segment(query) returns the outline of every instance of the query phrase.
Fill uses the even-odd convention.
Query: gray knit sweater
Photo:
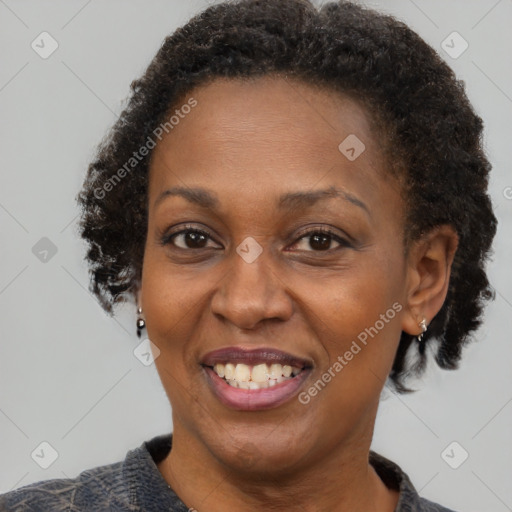
[[[155,437],[135,449],[129,451],[123,461],[86,470],[75,478],[46,480],[21,487],[0,496],[0,511],[19,512],[125,512],[129,511],[136,512],[189,512],[189,509],[172,490],[161,474],[156,464],[165,458],[171,449],[172,433]],[[420,497],[406,474],[394,463],[374,452],[370,452],[370,462],[380,477],[388,487],[399,490],[400,496],[395,512],[454,512]]]

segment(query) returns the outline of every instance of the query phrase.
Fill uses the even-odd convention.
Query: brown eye
[[[181,248],[187,249],[188,248],[196,249],[205,247],[208,236],[200,232],[194,231],[188,231],[186,232],[177,234],[173,238],[175,245]],[[182,239],[182,245],[181,245],[175,241]]]
[[[208,248],[208,241],[212,239],[211,235],[207,232],[196,228],[188,228],[175,233],[173,233],[166,235],[162,238],[162,245],[172,245],[180,249],[186,250],[189,249],[203,249]]]
[[[345,240],[335,233],[329,230],[321,229],[317,228],[302,235],[296,245],[302,241],[304,241],[303,248],[298,250],[307,250],[311,249],[315,252],[319,252],[339,249],[341,247],[348,247],[350,244]],[[339,247],[332,248],[331,246],[333,242],[337,243]]]
[[[310,236],[310,245],[313,249],[318,250],[328,250],[330,247],[333,238],[329,235],[321,234],[315,234]]]

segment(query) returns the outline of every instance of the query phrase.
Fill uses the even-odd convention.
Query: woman
[[[407,391],[405,377],[424,368],[427,346],[437,342],[436,361],[443,368],[455,368],[469,334],[478,327],[484,302],[492,296],[484,267],[497,226],[486,190],[490,165],[481,148],[482,123],[450,69],[418,35],[394,19],[346,2],[328,3],[319,10],[306,0],[245,0],[212,6],[167,38],[143,76],[132,84],[132,99],[91,163],[79,200],[83,213],[80,232],[89,245],[92,290],[109,313],[118,301],[135,298],[138,334],[149,337],[158,372],[173,409],[173,435],[160,435],[128,453],[125,461],[88,470],[74,479],[51,480],[27,486],[0,497],[1,510],[43,510],[246,511],[286,509],[312,511],[444,511],[449,510],[420,497],[406,474],[394,463],[369,450],[380,394],[388,376],[398,391]],[[420,362],[411,369],[406,362],[417,352]]]

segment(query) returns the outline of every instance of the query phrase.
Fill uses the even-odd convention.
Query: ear
[[[414,336],[418,335],[423,331],[419,324],[425,317],[427,326],[439,311],[444,303],[448,289],[453,259],[458,246],[458,237],[453,227],[449,225],[441,225],[433,229],[412,244],[409,250],[407,261],[407,280],[405,312],[402,318],[402,330]]]

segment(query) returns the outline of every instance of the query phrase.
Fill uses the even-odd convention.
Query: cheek
[[[315,425],[325,424],[323,439],[318,443],[326,450],[336,442],[342,432],[345,436],[359,435],[364,425],[372,422],[380,396],[393,362],[401,330],[399,315],[401,307],[389,281],[382,279],[376,279],[378,272],[364,272],[365,280],[358,276],[355,269],[350,277],[334,283],[308,305],[317,313],[308,317],[315,324],[310,326],[319,339],[324,355],[318,370],[298,398],[304,407],[301,411],[303,415],[315,418]]]
[[[142,277],[142,304],[148,332],[151,340],[163,351],[167,351],[171,346],[168,339],[180,340],[181,336],[176,336],[176,331],[183,328],[187,321],[187,311],[190,311],[192,302],[197,302],[197,292],[195,283],[186,283],[180,273],[173,271],[172,267],[160,250],[146,249]]]
[[[160,350],[159,356],[155,359],[155,365],[169,400],[173,405],[173,410],[179,411],[186,410],[190,413],[201,401],[190,370],[195,366],[189,346],[190,335],[198,324],[198,311],[204,306],[205,295],[204,281],[196,276],[194,280],[183,271],[177,271],[160,251],[146,250],[142,278],[142,305],[146,322],[147,334],[149,338]]]
[[[393,362],[401,330],[399,319],[400,303],[393,301],[385,287],[376,286],[366,290],[358,287],[348,288],[333,301],[319,300],[315,307],[319,313],[314,329],[319,337],[325,353],[325,357],[318,371],[301,395],[301,403],[306,405],[304,411],[309,407],[318,421],[327,425],[324,443],[334,442],[341,429],[347,433],[358,431],[358,424],[371,421]]]
[[[348,282],[343,283],[345,287],[343,291],[334,293],[330,300],[326,298],[326,290],[316,304],[310,304],[318,313],[317,332],[323,333],[323,344],[331,362],[352,349],[353,355],[347,354],[347,358],[350,362],[354,361],[353,366],[371,363],[374,359],[376,369],[381,364],[386,365],[393,354],[396,347],[396,343],[401,331],[399,316],[402,306],[397,299],[400,295],[391,293],[381,282],[380,286],[373,281],[367,286],[362,286],[359,282],[351,288]],[[361,350],[357,348],[358,344]]]
[[[209,311],[209,303],[215,283],[219,281],[220,277],[219,270],[208,268],[200,269],[172,264],[166,256],[164,250],[158,249],[146,249],[142,277],[142,304],[146,321],[148,336],[159,348],[163,355],[172,353],[174,357],[168,361],[175,367],[178,361],[176,356],[179,352],[184,360],[191,357],[191,351],[187,350],[191,333],[198,329],[202,323],[201,317]]]
[[[398,254],[395,258],[388,256],[384,258],[368,258],[367,264],[353,267],[350,272],[332,284],[320,294],[310,294],[309,298],[315,297],[315,304],[310,303],[310,307],[317,312],[316,330],[323,336],[322,344],[326,353],[327,367],[332,368],[335,362],[339,363],[333,371],[336,375],[344,375],[337,381],[344,381],[343,386],[362,389],[369,387],[378,388],[384,384],[392,365],[401,334],[401,318],[400,313],[403,309],[402,299],[404,282]]]

